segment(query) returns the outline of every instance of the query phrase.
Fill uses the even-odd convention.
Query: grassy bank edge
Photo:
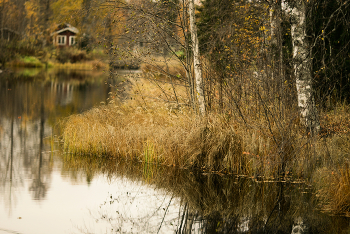
[[[183,168],[196,168],[206,172],[225,173],[230,173],[249,176],[266,180],[275,180],[281,177],[281,155],[274,153],[277,147],[273,145],[273,141],[259,131],[253,129],[247,130],[238,123],[227,120],[225,116],[211,115],[204,119],[199,119],[196,114],[185,108],[174,113],[165,105],[157,104],[157,108],[147,110],[140,108],[124,105],[109,104],[94,108],[82,114],[71,116],[63,122],[63,132],[64,150],[74,155],[96,155],[113,159],[119,158],[130,159],[150,163]],[[303,148],[295,155],[289,154],[290,158],[286,162],[282,180],[301,180],[311,184],[315,189],[315,194],[318,198],[324,210],[335,214],[350,215],[350,194],[349,159],[348,154],[350,142],[350,136],[334,135],[325,139],[320,138],[307,144],[300,139],[293,141],[295,145],[305,144]],[[328,152],[324,149],[327,142]]]
[[[88,70],[105,70],[109,69],[109,65],[104,62],[99,60],[85,61],[74,63],[66,62],[68,63],[61,63],[49,61],[45,62],[40,61],[37,57],[30,56],[11,61],[5,64],[6,67],[23,68],[46,68],[67,69]]]

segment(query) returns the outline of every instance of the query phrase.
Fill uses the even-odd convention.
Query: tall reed
[[[336,113],[332,112],[321,113],[322,132],[316,136],[311,136],[300,126],[297,112],[291,107],[289,111],[279,115],[274,108],[279,101],[272,101],[264,104],[261,111],[256,107],[256,113],[249,110],[255,103],[243,102],[239,107],[244,118],[236,113],[224,112],[220,113],[213,111],[207,114],[204,118],[200,118],[191,107],[180,100],[186,100],[186,89],[180,86],[174,87],[175,83],[163,82],[157,83],[153,80],[138,78],[129,81],[132,85],[125,101],[121,103],[112,101],[108,104],[96,107],[79,115],[72,115],[64,121],[63,136],[64,148],[68,153],[106,157],[130,159],[145,162],[145,175],[153,176],[154,170],[147,165],[155,165],[159,164],[181,168],[197,168],[208,172],[241,174],[267,180],[301,180],[318,185],[325,185],[317,187],[319,193],[336,212],[345,213],[349,211],[349,200],[342,198],[347,196],[350,189],[348,177],[348,169],[344,168],[345,163],[349,163],[350,145],[349,126],[341,123],[349,119],[350,111],[346,108],[339,106]],[[328,176],[328,171],[336,173],[331,181]]]

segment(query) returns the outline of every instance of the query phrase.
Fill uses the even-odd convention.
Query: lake
[[[78,156],[62,152],[59,135],[60,121],[72,114],[77,114],[106,102],[110,92],[116,92],[115,86],[123,81],[129,72],[121,71],[112,77],[102,72],[80,71],[63,71],[21,70],[13,73],[0,74],[0,233],[41,234],[52,233],[293,233],[350,233],[350,218],[329,215],[321,211],[318,199],[307,184],[294,182],[261,181],[243,176],[211,174],[122,160],[108,159],[96,155]],[[120,94],[122,98],[126,95]]]

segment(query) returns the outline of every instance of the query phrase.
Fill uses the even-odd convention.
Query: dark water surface
[[[79,157],[62,153],[57,143],[52,140],[56,132],[58,121],[64,117],[84,111],[105,101],[112,89],[106,84],[107,76],[90,72],[64,71],[46,72],[29,70],[0,76],[0,233],[44,234],[49,233],[292,233],[292,229],[303,229],[305,233],[350,233],[350,219],[343,217],[329,216],[319,211],[317,200],[308,185],[296,183],[258,182],[251,178],[200,173],[129,162],[104,159],[100,157]]]

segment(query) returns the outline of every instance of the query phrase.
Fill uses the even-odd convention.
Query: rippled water
[[[25,234],[56,233],[291,233],[298,225],[309,233],[350,233],[350,219],[343,217],[329,216],[319,211],[319,206],[311,188],[304,184],[293,183],[259,182],[252,178],[206,174],[118,160],[110,160],[95,156],[73,156],[62,152],[56,139],[59,120],[72,114],[79,113],[105,101],[112,89],[106,82],[108,78],[104,73],[96,74],[91,72],[63,71],[46,72],[42,71],[22,71],[20,73],[0,75],[0,233],[21,233]],[[124,77],[125,73],[114,78],[115,83]]]

